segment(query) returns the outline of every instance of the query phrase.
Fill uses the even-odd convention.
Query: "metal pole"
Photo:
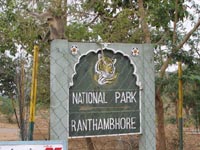
[[[179,92],[178,90],[179,95],[178,108],[178,117],[179,125],[178,123],[179,131],[179,150],[183,150],[183,90],[182,75],[182,62],[178,62],[178,80],[179,90],[178,88]]]
[[[32,78],[31,94],[30,106],[30,110],[29,125],[29,140],[33,140],[34,123],[35,121],[35,107],[36,103],[37,87],[37,80],[38,64],[38,55],[39,47],[35,45],[34,48],[34,58],[33,63]]]

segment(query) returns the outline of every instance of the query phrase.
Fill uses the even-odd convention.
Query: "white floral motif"
[[[139,49],[137,48],[133,48],[132,51],[132,55],[134,56],[138,56],[139,54]]]
[[[76,45],[73,45],[71,48],[71,52],[74,56],[75,55],[77,54],[79,49],[78,48]]]

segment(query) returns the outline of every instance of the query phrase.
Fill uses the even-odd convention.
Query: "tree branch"
[[[196,30],[200,25],[200,19],[199,19],[195,26],[187,33],[182,41],[182,42],[179,43],[177,47],[176,45],[176,47],[172,49],[172,52],[175,52],[182,48],[183,46],[191,36]],[[170,55],[163,64],[160,70],[160,77],[162,78],[164,75],[169,63],[171,60],[172,59]]]
[[[195,26],[194,25],[193,29],[192,29],[187,33],[189,34],[186,34],[182,42],[176,47],[175,47],[174,51],[176,51],[183,47],[183,46],[194,32],[197,30],[200,25],[200,19],[199,19]]]
[[[86,26],[89,26],[96,21],[96,20],[99,16],[99,14],[98,14],[92,19],[93,20],[89,22]]]
[[[175,45],[177,36],[176,33],[176,27],[178,26],[176,26],[178,18],[178,0],[176,0],[175,3],[175,15],[174,24],[173,33],[173,37],[172,41],[173,45]],[[167,70],[168,64],[169,64],[171,60],[171,56],[169,56],[165,62],[163,64],[160,70],[160,77],[162,78],[164,76],[165,72],[166,68]],[[173,48],[172,51],[174,51]]]
[[[199,57],[200,57],[200,52],[199,54],[198,50],[195,50]]]

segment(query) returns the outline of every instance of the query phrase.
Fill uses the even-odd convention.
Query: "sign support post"
[[[179,61],[178,64],[178,83],[179,87],[178,90],[179,95],[178,108],[178,118],[179,134],[179,150],[183,150],[183,111],[182,113],[183,109],[183,90],[182,75],[182,62]]]
[[[37,81],[38,65],[38,56],[39,48],[36,44],[34,47],[34,59],[33,63],[32,78],[31,94],[30,108],[30,112],[29,125],[29,140],[33,140],[34,122],[35,124],[35,107],[36,103],[37,89]]]

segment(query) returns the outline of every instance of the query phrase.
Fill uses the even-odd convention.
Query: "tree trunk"
[[[166,143],[164,123],[164,115],[163,102],[161,98],[160,92],[160,88],[158,88],[156,92],[156,106],[157,122],[157,130],[158,128],[157,135],[157,150],[166,150]]]
[[[178,99],[176,99],[175,102],[175,107],[176,119],[176,123],[178,129]]]
[[[142,30],[144,34],[144,39],[145,37],[144,41],[147,43],[151,43],[151,38],[150,33],[147,22],[146,23],[146,19],[145,15],[146,17],[145,13],[143,0],[138,0],[139,12],[140,19],[140,23],[142,28]]]

